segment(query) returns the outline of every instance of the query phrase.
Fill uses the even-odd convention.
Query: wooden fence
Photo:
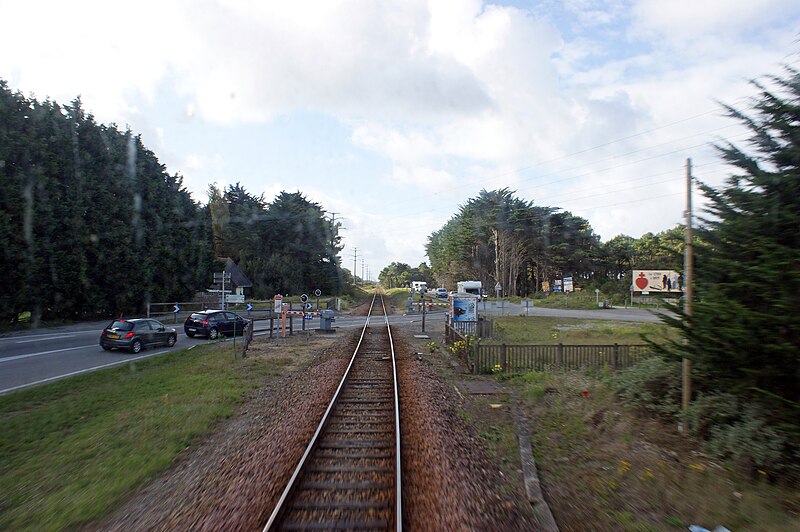
[[[533,370],[560,369],[601,368],[619,369],[631,366],[649,355],[651,349],[646,345],[622,345],[618,344],[606,345],[486,345],[476,344],[468,352],[468,361],[474,373],[502,372],[515,373]]]
[[[477,321],[454,321],[448,318],[445,322],[445,339],[447,344],[451,344],[459,340],[465,340],[467,336],[475,336],[478,338],[492,338],[493,326],[493,321],[481,318]]]

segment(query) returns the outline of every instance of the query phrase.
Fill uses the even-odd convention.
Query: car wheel
[[[193,338],[195,335],[195,333],[187,332],[186,331],[186,335],[191,338]]]
[[[106,351],[110,351],[112,350],[112,346],[102,345],[102,349]]]
[[[142,349],[143,346],[141,341],[137,338],[131,345],[130,349],[132,353],[139,353]]]
[[[212,328],[209,330],[208,337],[211,340],[217,339],[219,334],[217,328]]]
[[[172,347],[176,344],[177,340],[177,339],[176,335],[170,335],[167,340],[166,344],[168,347]]]

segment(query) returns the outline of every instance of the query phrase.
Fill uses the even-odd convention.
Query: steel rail
[[[302,473],[310,457],[314,451],[342,392],[345,386],[364,339],[378,295],[376,293],[373,297],[359,340],[342,378],[311,440],[293,473],[263,530],[265,532],[274,528]],[[396,513],[395,526],[397,531],[402,530],[402,497],[400,472],[401,468],[400,457],[399,400],[395,354],[388,318],[382,296],[380,300],[384,316],[384,320],[388,333],[391,353],[393,382],[395,425],[395,473],[396,477],[395,488],[395,507]]]
[[[402,531],[402,499],[401,466],[400,437],[400,424],[399,401],[398,385],[396,361],[394,346],[391,330],[383,299],[381,296],[381,303],[389,337],[389,341],[393,371],[393,376],[395,404],[395,418],[396,470],[396,527],[397,532]]]

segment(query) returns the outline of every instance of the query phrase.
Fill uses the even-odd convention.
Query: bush
[[[735,463],[746,470],[753,472],[757,469],[784,470],[798,467],[786,456],[787,436],[780,431],[774,426],[768,424],[768,414],[755,405],[746,405],[741,411],[737,419],[731,422],[712,426],[710,430],[710,435],[706,445],[707,450],[713,454],[722,458],[732,459]]]
[[[658,357],[650,357],[608,379],[609,383],[615,392],[636,408],[667,417],[673,416],[679,412],[681,403],[680,363],[668,361]]]

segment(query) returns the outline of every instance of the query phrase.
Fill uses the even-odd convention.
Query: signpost
[[[498,281],[495,286],[496,298],[498,299],[500,298],[500,294],[502,290],[502,287],[500,283]]]
[[[314,291],[314,295],[315,295],[317,299],[316,302],[316,308],[318,312],[320,310],[319,303],[319,299],[322,294],[322,291],[319,289],[315,289]]]
[[[221,272],[213,272],[213,284],[222,284],[221,299],[221,306],[222,310],[226,310],[226,300],[225,295],[226,291],[225,287],[226,283],[230,284],[231,278],[231,273],[225,271]]]
[[[244,303],[245,301],[245,296],[242,294],[226,294],[225,299],[227,303]]]

